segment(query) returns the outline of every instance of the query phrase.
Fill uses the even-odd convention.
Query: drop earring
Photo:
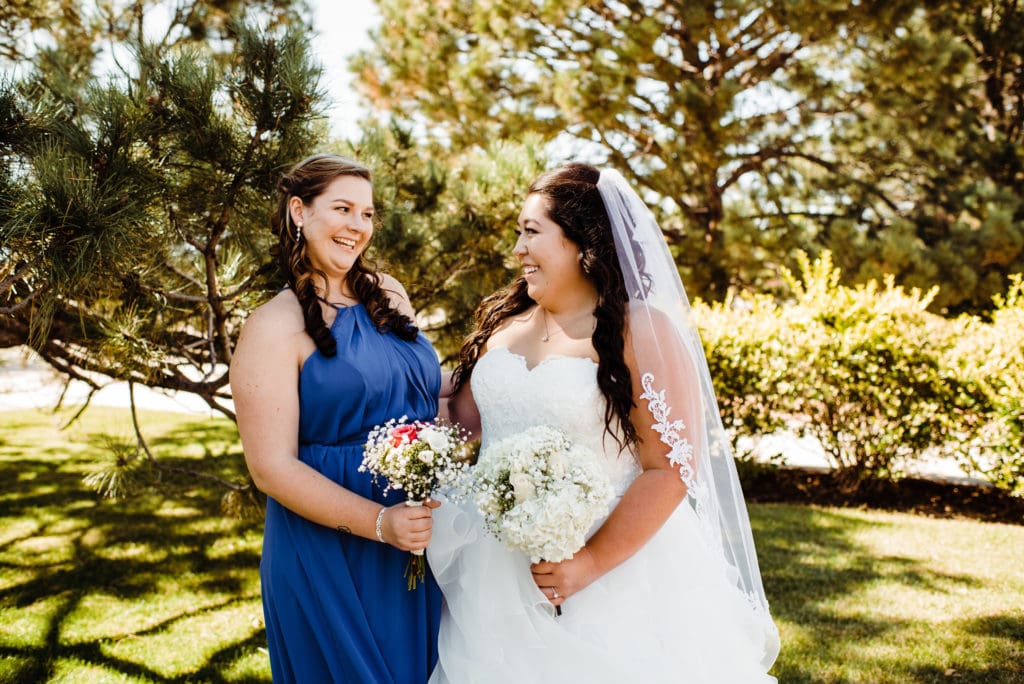
[[[303,224],[299,222],[296,226],[296,234],[295,238],[296,242],[300,242],[302,237],[302,232]]]

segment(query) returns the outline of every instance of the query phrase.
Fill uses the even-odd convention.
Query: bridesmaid
[[[424,507],[405,507],[393,493],[386,499],[369,474],[357,472],[368,430],[392,418],[433,419],[436,415],[441,372],[435,351],[413,324],[414,311],[401,284],[367,264],[363,254],[374,232],[371,176],[367,168],[337,155],[317,155],[302,161],[281,177],[272,228],[278,243],[271,249],[289,286],[252,313],[243,328],[231,364],[231,384],[247,466],[258,488],[268,495],[260,576],[272,671],[274,682],[425,683],[436,661],[440,594],[432,577],[410,592],[403,577],[408,551],[425,548],[431,537],[433,502]]]

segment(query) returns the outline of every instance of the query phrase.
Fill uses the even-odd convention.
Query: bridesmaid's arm
[[[682,482],[678,468],[667,459],[668,448],[652,425],[654,420],[644,399],[631,339],[627,338],[625,359],[633,380],[634,407],[631,413],[631,422],[636,427],[640,441],[636,454],[643,471],[632,483],[603,525],[574,557],[560,563],[538,563],[533,566],[534,579],[540,588],[555,587],[560,597],[551,602],[560,606],[565,598],[585,587],[633,555],[649,541],[675,510],[686,495],[686,485]],[[647,318],[633,326],[636,335],[649,336],[653,344],[658,344],[665,355],[663,367],[644,369],[655,373],[655,383],[665,383],[666,403],[672,407],[672,418],[682,420],[686,427],[684,435],[695,435],[691,442],[698,448],[703,416],[695,367],[690,356],[681,346],[666,350],[665,341],[677,339],[675,331],[663,327],[672,325],[668,319]],[[551,600],[553,591],[544,591]]]
[[[305,333],[299,312],[284,298],[290,294],[278,297],[254,312],[244,326],[232,359],[230,373],[232,392],[247,466],[257,487],[294,512],[316,523],[376,541],[376,521],[381,505],[345,489],[298,459],[298,435],[299,415],[298,382],[299,369],[306,346],[301,343]],[[409,507],[399,504],[387,509],[383,519],[384,541],[404,550],[425,548],[430,537],[430,509]]]

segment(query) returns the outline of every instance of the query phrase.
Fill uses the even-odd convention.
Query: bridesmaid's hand
[[[385,542],[404,551],[420,550],[425,549],[430,540],[432,527],[432,510],[441,505],[438,501],[428,499],[420,506],[408,506],[403,502],[386,508],[381,525],[382,536]]]
[[[572,558],[556,563],[542,561],[531,566],[534,581],[551,603],[556,606],[561,606],[565,599],[571,596],[595,581],[602,574],[594,557],[585,545]]]

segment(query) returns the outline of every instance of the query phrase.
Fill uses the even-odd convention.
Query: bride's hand
[[[561,606],[564,600],[587,586],[597,579],[601,574],[593,554],[585,545],[572,558],[556,563],[542,561],[531,566],[534,581],[551,603],[556,606]]]

